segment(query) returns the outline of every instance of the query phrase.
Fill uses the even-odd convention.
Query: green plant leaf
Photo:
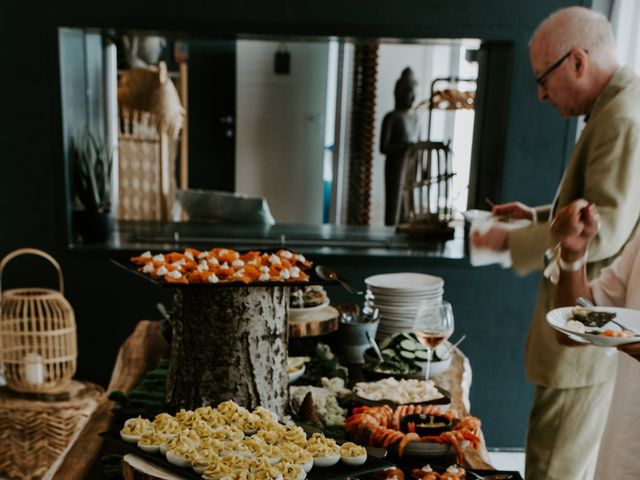
[[[104,140],[93,135],[89,129],[85,128],[82,133],[72,141],[73,182],[77,197],[86,209],[90,211],[103,211],[108,209],[110,205],[110,189],[112,169],[112,159]]]

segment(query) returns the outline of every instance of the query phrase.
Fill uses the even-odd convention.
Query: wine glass
[[[421,301],[418,307],[413,327],[414,332],[419,341],[427,348],[427,365],[425,379],[429,379],[432,358],[434,349],[441,343],[449,338],[452,334],[454,330],[454,319],[451,304],[444,301],[438,304],[427,301]]]

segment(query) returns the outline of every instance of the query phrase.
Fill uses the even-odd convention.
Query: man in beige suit
[[[484,234],[474,234],[472,241],[475,246],[510,252],[514,270],[520,275],[542,269],[546,250],[552,246],[549,223],[556,209],[582,197],[596,204],[601,216],[601,230],[589,245],[588,256],[573,263],[559,262],[559,268],[569,271],[581,268],[588,261],[587,272],[590,279],[618,255],[636,229],[640,215],[640,80],[629,69],[620,67],[616,58],[611,28],[605,17],[582,7],[570,7],[554,13],[538,27],[530,44],[530,59],[537,79],[539,99],[548,101],[564,116],[586,115],[586,125],[575,148],[552,205],[533,209],[517,202],[496,206],[493,213],[533,220],[533,225],[522,229],[509,231],[495,227]],[[575,349],[558,344],[552,329],[546,324],[545,315],[553,306],[554,284],[544,275],[541,282],[527,340],[525,361],[528,378],[536,385],[526,444],[526,480],[579,480],[592,478],[599,441],[602,435],[616,370],[615,356],[595,347]]]

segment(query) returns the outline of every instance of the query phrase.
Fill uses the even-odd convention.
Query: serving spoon
[[[322,280],[329,281],[337,281],[344,288],[350,293],[359,295],[363,294],[363,292],[353,287],[340,277],[333,271],[326,267],[322,265],[317,265],[315,270],[317,274]]]
[[[369,343],[373,348],[380,362],[384,362],[384,359],[382,355],[379,347],[376,342],[370,335],[368,331],[365,331],[365,335]]]

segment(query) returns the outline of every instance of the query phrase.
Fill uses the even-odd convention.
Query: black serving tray
[[[396,465],[387,460],[375,457],[369,455],[366,462],[362,465],[357,467],[348,466],[340,462],[334,466],[325,468],[314,467],[309,473],[306,478],[312,480],[338,480],[386,469]],[[167,461],[165,457],[159,454],[144,452],[135,445],[122,440],[118,431],[109,431],[98,434],[107,440],[117,445],[127,452],[134,454],[180,475],[186,479],[202,480],[201,475],[197,474],[190,468],[185,468],[179,467]]]
[[[475,469],[465,468],[465,471],[474,473],[481,476],[481,477],[498,474],[507,475],[512,475],[504,480],[524,480],[518,471],[493,470],[487,469]],[[439,473],[443,473],[448,467],[433,466],[432,468]],[[467,475],[467,479],[473,479],[472,476]],[[410,469],[407,473],[410,475]],[[408,475],[407,478],[411,478]]]
[[[439,463],[424,461],[417,463],[412,462],[408,463],[404,461],[400,463],[399,468],[404,472],[407,479],[413,478],[411,475],[411,471],[416,468],[420,468],[429,463],[434,471],[441,474],[445,472],[449,465],[455,465],[455,454],[451,462],[447,462]],[[504,480],[524,480],[518,471],[495,470],[491,469],[474,469],[464,467],[465,471],[474,473],[481,476],[481,477],[498,474],[505,475],[511,475]],[[466,475],[467,480],[473,480],[474,476]]]
[[[387,405],[394,409],[400,406],[410,404],[399,404],[387,399],[375,400],[366,398],[354,393],[355,403],[362,405],[375,407],[380,406]],[[448,391],[436,385],[436,389],[444,396],[433,400],[422,402],[412,402],[411,405],[424,405],[422,406],[430,405],[436,406],[452,404],[452,394]],[[357,382],[360,383],[372,383],[370,382]],[[382,378],[387,378],[387,376]]]
[[[139,266],[131,262],[129,258],[117,258],[111,259],[111,262],[121,268],[149,281],[154,284],[162,287],[177,288],[214,288],[237,287],[247,287],[251,288],[256,287],[281,286],[286,286],[291,287],[313,285],[320,285],[324,286],[337,285],[338,281],[332,281],[321,279],[317,274],[315,270],[315,265],[305,272],[309,277],[309,281],[273,281],[263,282],[257,281],[246,284],[240,281],[232,282],[226,282],[213,284],[207,283],[195,283],[191,284],[177,283],[169,283],[152,278],[150,275],[143,273],[138,270]],[[268,250],[264,250],[265,253],[273,253]],[[240,253],[246,253],[241,250]]]

